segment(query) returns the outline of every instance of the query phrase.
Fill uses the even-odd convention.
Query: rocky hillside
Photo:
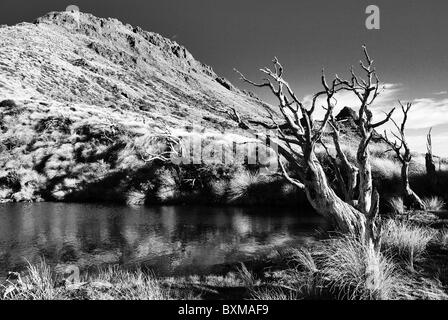
[[[36,20],[33,24],[25,23],[10,27],[4,26],[0,28],[0,65],[1,69],[0,86],[0,97],[15,99],[25,104],[36,103],[41,105],[56,106],[68,114],[73,104],[80,108],[93,106],[97,109],[106,108],[105,112],[112,116],[123,111],[158,125],[178,125],[186,120],[198,121],[204,120],[214,126],[227,126],[225,112],[230,106],[251,114],[258,114],[260,102],[244,94],[227,81],[215,74],[211,68],[199,62],[182,46],[155,33],[145,31],[138,27],[123,24],[117,20],[98,18],[88,14],[81,14],[79,24],[69,12],[54,12]]]
[[[52,12],[34,22],[0,27],[0,130],[0,200],[24,201],[98,198],[117,199],[116,195],[132,192],[136,188],[142,197],[152,186],[141,187],[142,175],[134,182],[135,172],[146,166],[144,159],[154,144],[151,137],[158,132],[183,130],[192,126],[220,131],[235,128],[235,123],[229,119],[228,112],[233,107],[242,115],[249,114],[255,118],[263,108],[263,103],[250,93],[242,92],[226,80],[216,75],[212,69],[198,61],[182,46],[157,34],[124,24],[114,19],[105,19],[82,13],[78,22],[70,12]],[[103,184],[108,181],[108,188],[100,188],[97,184]]]

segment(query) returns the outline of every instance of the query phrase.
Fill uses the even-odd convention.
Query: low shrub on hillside
[[[36,125],[35,129],[38,133],[58,131],[68,135],[70,132],[70,128],[73,123],[73,121],[69,118],[62,116],[51,116],[46,118],[40,119]]]
[[[127,137],[127,131],[123,125],[116,123],[85,123],[75,129],[75,133],[81,138],[81,141],[94,141],[101,144],[108,145],[112,144],[123,138]]]
[[[18,107],[15,101],[10,99],[8,99],[0,102],[0,108],[5,109],[14,109],[18,108]]]
[[[15,171],[9,171],[7,175],[1,178],[0,179],[0,186],[6,187],[7,188],[12,189],[13,192],[17,192],[20,191],[21,187],[21,182],[20,175]]]
[[[0,110],[3,116],[16,116],[20,114],[22,110],[17,104],[14,100],[8,99],[0,102]]]

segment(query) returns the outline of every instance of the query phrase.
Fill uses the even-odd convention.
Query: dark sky
[[[277,55],[287,68],[289,78],[304,95],[318,84],[321,66],[325,66],[328,71],[342,73],[360,58],[360,46],[366,42],[377,62],[381,78],[387,83],[401,83],[410,88],[410,95],[418,95],[447,90],[448,68],[447,40],[448,20],[448,1],[442,0],[386,0],[345,0],[341,1],[301,0],[227,0],[223,1],[205,0],[92,0],[67,1],[63,0],[0,0],[0,24],[13,24],[23,21],[31,21],[49,11],[62,11],[70,4],[77,4],[83,12],[88,12],[103,17],[115,17],[123,21],[172,38],[187,47],[197,59],[212,66],[216,72],[234,80],[233,68],[237,67],[250,75]],[[368,4],[375,4],[381,9],[381,31],[369,31],[363,26],[366,18],[365,9]]]
[[[0,0],[0,24],[13,24],[24,21],[30,21],[50,11],[63,11],[70,4],[75,4],[83,11],[102,17],[114,17],[126,23],[140,26],[144,29],[157,32],[182,44],[199,60],[212,66],[217,73],[226,77],[234,83],[241,86],[232,70],[236,67],[255,80],[259,77],[258,68],[270,63],[273,56],[277,56],[286,68],[288,79],[302,97],[315,92],[319,85],[320,70],[324,65],[328,74],[335,73],[344,75],[349,66],[357,63],[361,57],[361,45],[365,42],[376,62],[381,80],[400,88],[388,94],[384,104],[399,98],[429,104],[439,112],[447,110],[444,106],[448,99],[447,91],[448,77],[448,42],[447,38],[448,22],[448,0],[373,0],[369,1],[359,0],[324,1],[320,0],[163,0],[80,0],[76,1],[54,0]],[[367,30],[365,26],[365,10],[368,4],[376,4],[381,9],[381,30]],[[415,130],[423,130],[422,126],[415,125]],[[448,113],[444,117],[448,124]],[[261,98],[268,97],[260,93]]]

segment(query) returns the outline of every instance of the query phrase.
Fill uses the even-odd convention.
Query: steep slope
[[[124,24],[114,19],[105,19],[82,13],[78,22],[70,12],[53,12],[31,23],[0,27],[0,130],[0,200],[24,201],[47,200],[83,200],[87,199],[126,200],[129,193],[138,193],[140,202],[156,189],[157,181],[147,179],[162,176],[148,169],[148,164],[144,161],[150,153],[163,151],[163,147],[151,137],[157,132],[190,130],[194,128],[222,131],[228,128],[235,132],[235,124],[229,119],[228,111],[232,108],[256,118],[266,106],[255,97],[238,89],[224,79],[216,75],[211,68],[199,62],[182,46],[157,34]],[[157,199],[168,197],[160,194]]]
[[[83,104],[135,112],[150,119],[159,114],[163,120],[177,125],[184,120],[198,121],[207,116],[225,119],[225,113],[230,106],[251,114],[257,114],[260,106],[260,102],[244,94],[224,79],[218,77],[211,68],[197,61],[193,57],[184,47],[157,34],[124,24],[114,19],[104,19],[81,13],[79,25],[70,12],[55,12],[38,19],[34,24],[23,23],[12,27],[1,27],[0,32],[0,64],[1,68],[0,93],[3,98],[24,99],[54,103]]]

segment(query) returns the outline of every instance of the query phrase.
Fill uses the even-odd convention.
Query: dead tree
[[[435,163],[433,159],[432,139],[432,129],[431,127],[427,135],[427,152],[425,156],[425,161],[426,169],[427,173],[431,178],[435,176],[436,168]]]
[[[287,160],[298,177],[297,179],[290,176],[280,160],[283,175],[290,182],[303,187],[310,203],[318,213],[328,218],[340,231],[355,234],[377,247],[379,242],[379,229],[376,224],[378,212],[379,197],[377,192],[373,190],[368,146],[375,128],[379,127],[390,119],[393,109],[384,120],[374,123],[370,107],[379,93],[379,80],[373,67],[373,61],[370,57],[365,47],[363,47],[365,60],[360,62],[361,67],[366,76],[362,78],[356,75],[352,67],[350,80],[343,80],[336,75],[330,83],[326,80],[325,72],[322,72],[321,83],[324,89],[314,95],[310,105],[305,106],[303,101],[298,98],[289,84],[283,77],[284,69],[277,59],[273,60],[274,70],[267,68],[260,69],[267,77],[260,83],[256,83],[248,79],[238,71],[243,81],[256,87],[269,88],[279,102],[279,110],[288,127],[288,131],[277,125],[277,132],[275,136],[270,138],[270,143],[276,147],[280,156]],[[359,173],[359,181],[358,188],[359,198],[357,202],[353,199],[341,199],[332,188],[315,151],[316,145],[322,143],[322,138],[333,116],[335,95],[342,91],[350,91],[359,99],[359,117],[357,124],[361,137],[357,153],[357,162],[356,167]],[[322,121],[315,121],[313,117],[320,99],[324,99],[324,107],[326,111]],[[249,122],[234,116],[240,127],[244,129],[254,129]],[[338,135],[334,135],[339,156],[348,162],[347,158],[340,147]],[[257,136],[265,141],[266,136],[258,132]],[[271,121],[275,123],[275,118],[271,115]]]
[[[332,138],[336,152],[336,158],[333,157],[328,150],[327,146],[322,142],[328,156],[332,162],[338,184],[345,201],[351,205],[356,206],[355,198],[358,176],[359,171],[356,165],[355,165],[349,161],[346,155],[343,151],[340,141],[340,132],[338,123],[332,115],[330,123],[332,130]]]
[[[420,210],[424,210],[425,206],[423,202],[417,194],[411,188],[409,180],[409,166],[412,159],[412,154],[406,139],[405,129],[412,103],[408,103],[404,105],[399,101],[400,106],[403,114],[403,119],[400,126],[393,118],[392,121],[397,131],[398,132],[391,132],[395,139],[393,140],[389,138],[386,131],[384,133],[383,140],[388,144],[390,148],[388,151],[393,151],[397,160],[401,163],[401,185],[403,198],[405,206]]]

